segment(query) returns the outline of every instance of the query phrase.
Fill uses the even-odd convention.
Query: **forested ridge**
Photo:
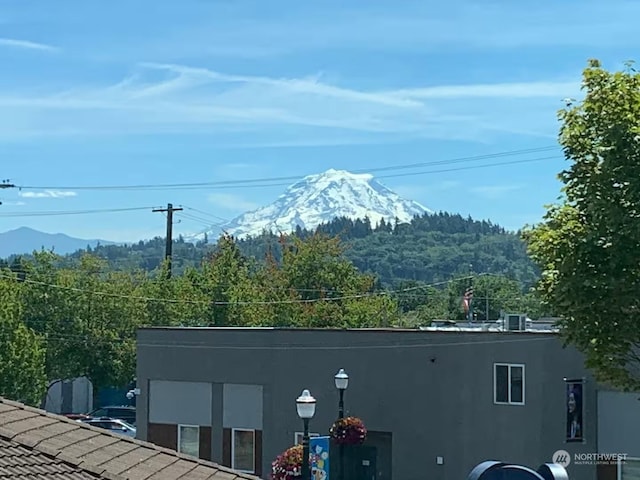
[[[368,219],[337,218],[311,231],[298,228],[294,235],[304,239],[317,232],[339,237],[344,243],[346,256],[360,271],[374,274],[382,285],[390,287],[407,280],[431,283],[449,279],[453,275],[466,274],[470,271],[503,275],[518,281],[525,287],[531,286],[538,277],[537,269],[528,257],[525,246],[517,232],[510,232],[488,221],[480,221],[447,212],[418,216],[409,224],[382,222],[374,227]],[[149,272],[158,271],[164,258],[165,241],[162,237],[127,245],[99,245],[87,252],[105,260],[111,269],[127,271],[140,269]],[[173,269],[178,275],[189,267],[198,267],[204,259],[216,249],[216,239],[209,238],[207,242],[189,243],[180,237],[175,240],[173,250]],[[269,253],[278,261],[282,258],[277,234],[265,233],[259,236],[236,241],[243,255],[264,261]],[[80,251],[62,258],[63,263],[68,266],[75,264],[87,251]]]

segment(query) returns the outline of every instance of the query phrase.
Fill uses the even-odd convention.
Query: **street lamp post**
[[[335,382],[335,385],[339,392],[339,417],[340,419],[344,418],[344,393],[348,386],[349,377],[345,370],[341,368],[334,378]]]
[[[315,416],[316,400],[311,394],[309,390],[305,389],[296,401],[297,414],[302,419],[304,424],[303,439],[303,455],[301,469],[302,480],[311,480],[311,474],[309,466],[310,449],[309,448],[309,420]]]
[[[335,385],[339,392],[338,418],[340,419],[344,418],[344,394],[348,386],[349,376],[342,367],[334,377]],[[339,444],[339,465],[338,480],[342,480],[344,475],[344,448],[343,444]]]

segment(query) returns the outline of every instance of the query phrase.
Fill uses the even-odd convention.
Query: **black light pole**
[[[296,401],[297,414],[302,419],[304,424],[303,439],[303,455],[301,469],[302,480],[311,480],[311,475],[309,463],[310,452],[309,443],[309,421],[315,415],[316,399],[311,395],[309,390],[305,389]]]
[[[349,376],[342,367],[334,377],[335,385],[339,392],[339,401],[338,418],[340,419],[344,418],[344,394],[348,386]],[[338,480],[343,480],[344,472],[344,448],[343,444],[339,444],[339,467]]]

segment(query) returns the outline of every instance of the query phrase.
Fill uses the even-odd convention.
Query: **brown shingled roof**
[[[119,435],[15,402],[0,398],[0,479],[39,480],[186,480],[258,480],[253,476],[239,473],[213,463],[197,459],[145,442]]]

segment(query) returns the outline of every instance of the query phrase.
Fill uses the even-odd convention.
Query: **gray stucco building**
[[[572,348],[564,348],[556,333],[524,331],[519,332],[428,330],[312,330],[256,328],[148,328],[138,332],[138,434],[140,438],[268,478],[271,461],[298,438],[302,425],[296,414],[295,398],[307,387],[317,400],[316,415],[311,424],[312,432],[326,434],[337,415],[337,395],[332,376],[343,367],[351,379],[345,398],[347,412],[363,419],[370,432],[367,443],[378,448],[374,466],[377,480],[438,480],[463,479],[476,464],[491,459],[536,466],[549,461],[558,449],[571,453],[598,453],[597,388],[583,364],[583,357]],[[582,409],[581,441],[567,443],[567,379],[583,380],[581,394]],[[596,479],[596,466],[574,464],[567,467],[573,479],[589,480]],[[618,441],[614,420],[599,428],[609,429],[610,440]],[[609,478],[610,470],[600,472],[599,478]]]

